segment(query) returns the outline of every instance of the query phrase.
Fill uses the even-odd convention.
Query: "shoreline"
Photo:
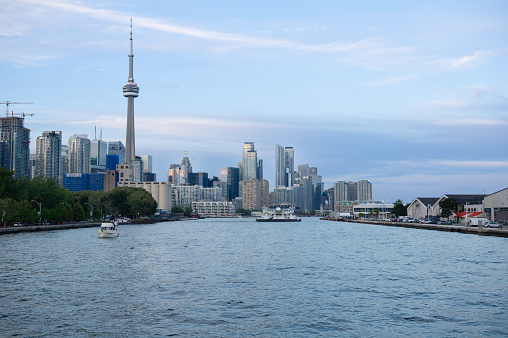
[[[428,224],[414,223],[392,222],[379,221],[357,220],[338,220],[330,218],[320,218],[321,220],[332,221],[337,221],[355,223],[370,224],[374,224],[386,226],[399,227],[418,229],[439,231],[456,232],[488,236],[508,237],[508,229],[503,230],[498,228],[487,228],[467,227],[463,225],[444,225]]]

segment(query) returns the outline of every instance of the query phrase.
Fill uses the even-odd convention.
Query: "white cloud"
[[[440,160],[436,161],[432,161],[433,164],[454,167],[460,167],[467,168],[478,167],[489,168],[508,167],[508,161],[478,161],[480,160],[472,161],[447,160]]]
[[[465,126],[469,125],[476,126],[493,126],[508,125],[508,121],[507,120],[495,119],[466,119],[462,120],[442,121],[433,122],[437,125],[450,126],[457,126],[461,125]]]
[[[463,56],[457,59],[452,59],[443,61],[446,68],[451,69],[473,68],[474,67],[489,60],[494,57],[500,54],[495,51],[476,51],[473,55],[469,55]]]

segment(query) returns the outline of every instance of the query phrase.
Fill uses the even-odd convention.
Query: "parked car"
[[[490,221],[485,224],[486,229],[487,228],[499,228],[502,226],[499,223]]]
[[[437,224],[442,225],[450,225],[453,224],[449,221],[439,220]]]
[[[13,225],[13,227],[19,227],[23,225],[19,222],[15,222]]]

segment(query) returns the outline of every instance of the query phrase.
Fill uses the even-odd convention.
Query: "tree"
[[[394,206],[391,213],[397,218],[400,216],[407,216],[407,206],[404,206],[404,205],[400,199],[398,199],[394,204]]]
[[[76,221],[81,221],[85,219],[85,214],[83,206],[79,203],[75,203],[73,209],[73,220]]]
[[[190,206],[186,206],[184,209],[184,215],[188,217],[190,217],[192,215],[192,211],[193,211],[191,207]]]
[[[252,212],[250,209],[238,208],[236,209],[236,213],[242,215],[249,216],[253,213]]]
[[[441,209],[441,212],[440,217],[446,217],[448,220],[450,215],[452,215],[452,211],[457,211],[458,207],[457,203],[454,199],[450,198],[448,198],[439,202],[439,205]]]
[[[184,209],[179,205],[176,205],[172,207],[171,212],[174,213],[184,213]]]

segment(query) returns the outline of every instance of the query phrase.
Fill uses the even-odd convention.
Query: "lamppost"
[[[92,222],[93,222],[94,218],[93,220],[93,204],[84,203],[87,205],[91,207],[91,211],[90,214]]]
[[[33,202],[37,203],[39,206],[39,226],[41,226],[41,215],[42,203],[40,203],[34,200],[30,200]]]

